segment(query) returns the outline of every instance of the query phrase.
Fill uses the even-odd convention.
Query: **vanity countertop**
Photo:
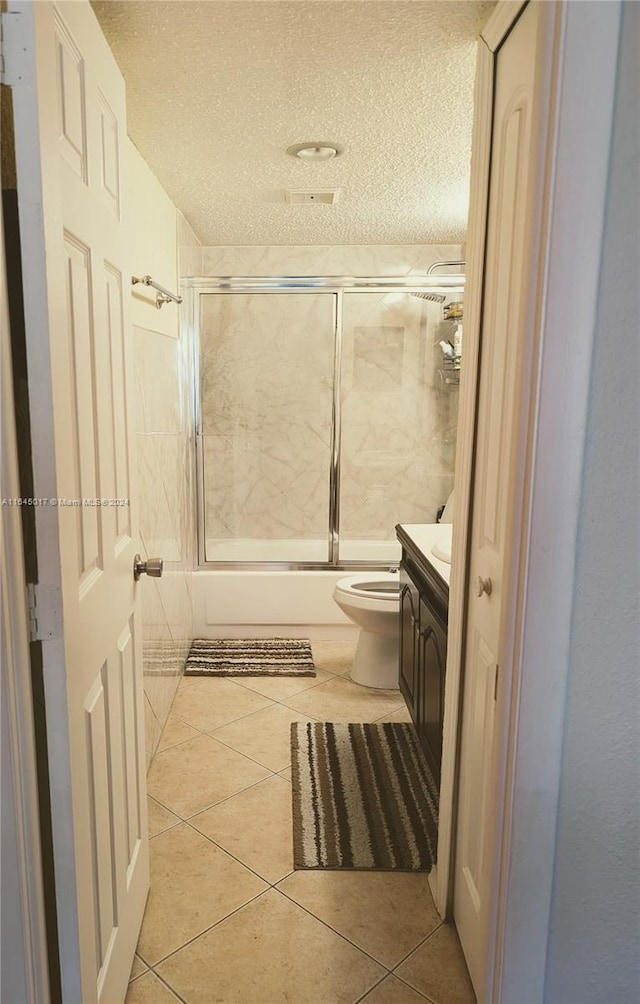
[[[438,544],[451,543],[452,524],[432,523],[434,524],[400,524],[396,527],[401,544],[403,534],[420,553],[427,562],[433,567],[440,577],[448,586],[450,581],[451,565],[435,556],[432,552],[432,548]]]

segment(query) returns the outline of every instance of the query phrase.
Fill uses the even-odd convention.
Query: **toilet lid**
[[[392,602],[398,602],[400,589],[399,576],[389,574],[389,577],[372,575],[366,578],[362,574],[349,577],[338,581],[336,588],[346,593]]]

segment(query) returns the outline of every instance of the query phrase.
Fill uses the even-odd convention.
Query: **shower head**
[[[411,295],[417,298],[421,298],[432,302],[441,304],[445,302],[446,296],[440,294],[428,292],[416,291],[412,291]]]

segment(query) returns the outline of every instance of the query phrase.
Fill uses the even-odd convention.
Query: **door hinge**
[[[495,669],[494,691],[493,698],[494,702],[498,701],[497,700],[498,679],[499,673],[499,667],[497,663]]]
[[[28,619],[29,641],[32,642],[38,640],[37,611],[37,607],[36,586],[31,583],[27,585],[27,599]]]
[[[27,584],[27,601],[29,638],[30,642],[39,641],[48,641],[62,637],[62,616],[61,591],[59,587],[34,584]]]
[[[28,72],[28,48],[26,36],[27,20],[21,12],[0,12],[0,83],[14,87],[26,81]]]

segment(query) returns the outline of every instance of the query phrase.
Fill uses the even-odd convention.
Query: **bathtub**
[[[194,637],[269,637],[278,636],[356,640],[358,631],[331,598],[337,580],[367,566],[360,564],[347,569],[289,570],[226,568],[222,569],[200,568],[193,574]],[[207,552],[209,559],[227,562],[255,561],[258,552],[262,561],[308,562],[326,560],[327,541],[234,541],[208,541]],[[394,541],[341,541],[341,561],[368,561],[390,566],[398,563],[401,555],[400,545]]]

